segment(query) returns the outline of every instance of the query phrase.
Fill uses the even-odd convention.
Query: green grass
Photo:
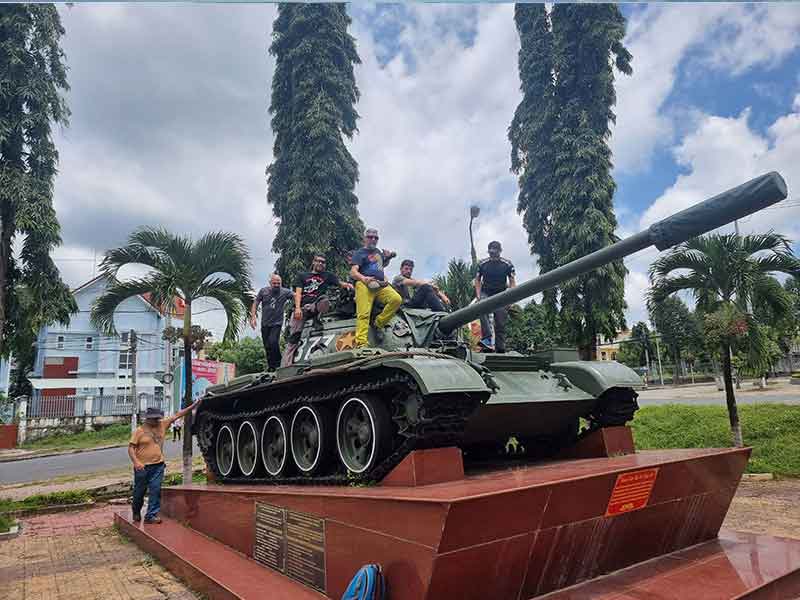
[[[11,527],[15,524],[14,520],[6,515],[0,514],[0,533],[4,533],[9,531]]]
[[[163,485],[167,486],[178,485],[182,483],[182,473],[170,473],[164,477],[163,481]],[[194,472],[192,476],[192,483],[207,483],[207,478],[205,472]]]
[[[13,500],[0,498],[0,517],[5,513],[20,510],[27,510],[56,505],[69,505],[85,503],[91,500],[89,492],[85,490],[71,490],[30,496],[22,500]]]
[[[632,423],[637,449],[648,449],[707,447],[731,447],[731,436],[726,406],[663,405],[645,407],[638,411]],[[780,404],[762,404],[758,405],[739,405],[738,410],[745,444],[754,448],[746,471],[757,473],[769,472],[779,476],[800,477],[800,407]]]
[[[58,434],[23,444],[22,448],[30,450],[62,450],[79,449],[116,444],[125,444],[130,438],[130,423],[116,423],[95,431],[87,431],[71,434]]]

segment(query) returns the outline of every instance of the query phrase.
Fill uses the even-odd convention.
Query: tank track
[[[254,410],[226,414],[209,410],[199,412],[196,430],[203,457],[217,480],[224,483],[289,485],[349,485],[378,483],[412,451],[418,449],[458,445],[461,440],[468,418],[484,400],[464,393],[440,394],[433,396],[422,395],[413,379],[405,373],[358,373],[359,381],[347,384],[341,380],[348,376],[338,377],[328,385],[328,391],[314,392],[299,390],[284,401]],[[216,427],[234,421],[264,418],[271,414],[291,410],[305,404],[317,404],[330,405],[350,394],[385,392],[391,399],[391,414],[397,429],[393,443],[394,450],[371,470],[359,475],[342,471],[320,476],[254,477],[222,477],[217,465],[214,444]],[[421,400],[418,420],[412,422],[403,416],[399,399],[415,395]]]

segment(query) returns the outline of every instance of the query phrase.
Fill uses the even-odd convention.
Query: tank
[[[461,339],[460,329],[481,315],[519,301],[650,246],[663,250],[750,214],[786,198],[786,182],[774,171],[759,177],[654,224],[647,229],[494,296],[450,313],[401,308],[389,323],[379,344],[370,331],[371,348],[354,349],[355,309],[352,297],[342,296],[320,321],[307,324],[293,365],[273,372],[249,375],[207,389],[198,411],[193,429],[206,462],[219,482],[281,484],[289,483],[350,484],[378,482],[412,450],[458,445],[467,459],[514,454],[535,458],[551,456],[596,428],[627,424],[638,408],[636,391],[643,381],[632,369],[613,361],[580,361],[574,349],[556,349],[529,355],[478,353]],[[584,431],[579,434],[579,419],[585,419]]]

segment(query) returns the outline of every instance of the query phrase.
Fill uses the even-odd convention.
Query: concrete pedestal
[[[322,595],[338,599],[357,569],[370,561],[382,564],[393,600],[451,599],[529,599],[588,582],[651,559],[668,556],[700,544],[714,543],[748,458],[750,449],[696,449],[641,452],[619,456],[555,461],[543,464],[502,468],[454,479],[453,454],[418,454],[391,480],[407,484],[366,487],[185,485],[164,489],[162,505],[171,527],[181,527],[217,546],[242,558],[241,566],[295,591],[298,598],[320,593],[297,581],[297,565],[306,565]],[[264,526],[286,531],[299,524],[309,527],[293,548],[284,540],[276,552],[265,545]],[[788,576],[800,567],[800,546],[792,546],[793,557],[777,565],[768,551],[762,555],[775,579]],[[160,526],[133,526],[120,515],[117,522],[142,543],[155,543]],[[295,580],[264,565],[263,557],[271,552],[287,565],[293,555]],[[748,593],[757,588],[745,580],[740,589],[726,584],[722,589]],[[181,560],[181,551],[161,549],[169,560]],[[746,543],[736,539],[716,554]],[[432,473],[445,482],[423,484]],[[275,520],[256,522],[257,512]],[[766,542],[747,546],[761,552]],[[679,559],[672,558],[663,567],[677,566]]]

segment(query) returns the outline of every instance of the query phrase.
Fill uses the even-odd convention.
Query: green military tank
[[[578,424],[581,417],[589,423],[584,432],[629,422],[638,408],[636,390],[643,381],[632,369],[612,361],[580,361],[575,350],[555,350],[528,355],[477,353],[461,337],[458,330],[483,314],[519,301],[580,275],[654,245],[661,251],[786,198],[786,185],[778,173],[768,173],[665,219],[636,234],[494,296],[450,313],[401,309],[388,325],[381,343],[369,348],[354,349],[355,312],[352,298],[342,298],[320,322],[307,324],[294,364],[271,373],[244,376],[207,390],[193,427],[206,462],[220,482],[338,484],[378,482],[413,449],[459,446],[467,459],[501,453],[512,436],[529,457],[547,457],[579,439]]]

